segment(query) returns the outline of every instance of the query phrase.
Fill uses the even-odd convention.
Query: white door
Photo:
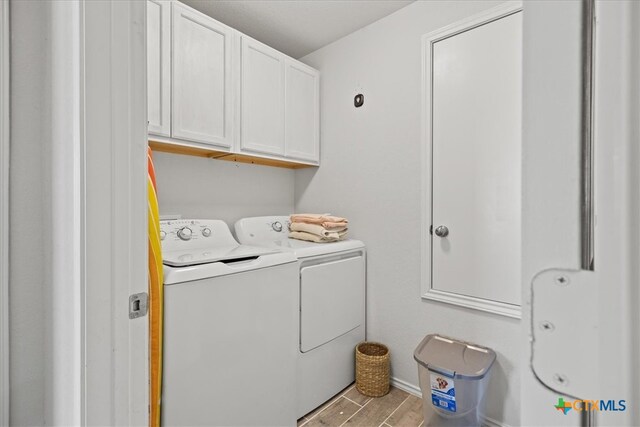
[[[170,128],[171,107],[170,100],[170,69],[171,65],[170,56],[171,42],[170,38],[171,26],[171,3],[167,0],[147,0],[147,60],[148,112],[148,131],[153,134],[171,137]]]
[[[292,158],[315,162],[319,161],[319,72],[296,61],[287,60],[286,65],[285,84],[286,100],[285,121],[286,119],[285,136],[286,141],[285,148],[285,156]]]
[[[232,81],[232,44],[233,30],[202,14],[177,3],[173,3],[173,58],[172,137],[229,148],[233,145],[233,105],[234,95]]]
[[[432,289],[445,292],[515,305],[520,305],[520,215],[521,149],[522,13],[518,12],[436,41],[432,47],[432,226]],[[448,227],[448,236],[439,237],[443,230],[439,226]]]
[[[284,131],[285,116],[284,101],[284,75],[285,57],[281,53],[250,38],[242,36],[242,103],[241,150],[270,154],[283,155],[285,150]]]

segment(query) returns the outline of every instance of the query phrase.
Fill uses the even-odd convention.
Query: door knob
[[[435,233],[437,236],[442,238],[447,236],[449,233],[449,231],[447,227],[443,225],[442,225],[435,228]]]

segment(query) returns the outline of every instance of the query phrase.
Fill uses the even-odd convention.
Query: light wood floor
[[[312,427],[321,426],[337,427],[341,426],[392,427],[418,427],[423,425],[422,399],[405,392],[392,386],[387,395],[379,398],[369,398],[359,393],[353,384],[315,410],[298,420],[298,426]]]

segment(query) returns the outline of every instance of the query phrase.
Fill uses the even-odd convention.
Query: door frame
[[[82,425],[149,425],[149,389],[148,316],[129,319],[129,295],[148,291],[147,180],[147,161],[146,2],[96,1],[83,0],[81,18],[81,127],[84,131],[80,142],[81,194],[82,278],[81,295],[83,356],[82,361]]]
[[[0,6],[0,425],[9,425],[9,311],[8,291],[9,283],[9,183],[10,145],[10,106],[9,75],[10,71],[9,56],[9,1],[1,1]]]
[[[438,290],[432,287],[432,237],[431,233],[432,217],[432,112],[432,65],[433,45],[441,40],[522,11],[522,1],[510,1],[422,36],[422,108],[421,123],[422,127],[421,160],[421,286],[421,295],[423,299],[441,302],[514,318],[521,319],[521,306]]]
[[[29,101],[41,106],[33,115],[43,137],[34,141],[40,153],[37,159],[27,159],[41,164],[45,172],[40,175],[49,197],[33,206],[47,222],[42,234],[42,243],[48,252],[41,262],[47,278],[31,286],[41,300],[46,321],[29,332],[46,337],[36,358],[42,365],[44,405],[32,419],[44,419],[51,425],[148,425],[148,316],[129,320],[129,294],[147,291],[147,209],[146,2],[102,1],[79,0],[64,2],[41,2],[41,39],[48,42],[41,48],[54,59],[34,62],[39,72],[26,76],[49,76],[45,91],[30,92]],[[1,0],[0,6],[0,351],[0,425],[9,425],[8,352],[7,344],[8,240],[9,95],[8,9],[17,3]],[[21,163],[26,160],[15,153],[12,162]],[[13,126],[24,126],[24,118],[14,121]],[[24,35],[31,36],[31,26]]]
[[[51,272],[45,292],[50,295],[44,306],[51,316],[44,333],[53,338],[44,346],[50,362],[45,368],[46,403],[43,416],[52,425],[148,425],[148,316],[129,319],[129,295],[148,291],[147,272],[147,189],[146,2],[100,1],[81,0],[70,2],[52,2],[46,18],[51,29],[50,48],[57,59],[44,66],[51,75],[51,95],[43,97],[43,105],[52,112],[50,140],[42,141],[51,148],[43,160],[51,172],[48,238],[56,244],[51,259],[46,261]]]

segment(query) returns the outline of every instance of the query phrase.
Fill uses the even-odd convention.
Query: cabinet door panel
[[[365,277],[364,258],[359,256],[337,261],[309,266],[302,268],[300,275],[300,351],[305,353],[338,337],[364,324]]]
[[[319,74],[316,70],[294,61],[287,61],[285,81],[286,103],[285,118],[286,122],[285,155],[288,157],[317,162],[319,157]]]
[[[164,0],[147,0],[147,41],[148,105],[148,131],[153,134],[165,136],[170,136],[170,128],[171,110],[170,95],[171,91],[170,84],[170,48],[170,24],[171,2]]]
[[[284,155],[284,65],[285,59],[282,54],[249,38],[243,37],[242,42],[242,112],[241,151],[245,150],[278,155]]]
[[[179,138],[231,148],[233,142],[232,127],[233,97],[231,53],[233,30],[207,17],[174,3],[173,16],[173,84],[172,137]]]

